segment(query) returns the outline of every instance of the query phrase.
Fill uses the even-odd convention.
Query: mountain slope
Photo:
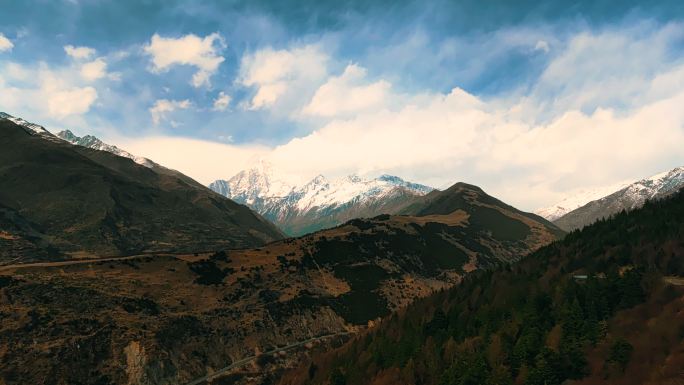
[[[276,224],[287,233],[295,236],[334,226],[354,218],[371,217],[381,214],[398,212],[415,199],[433,190],[429,187],[405,181],[398,177],[386,175],[370,180],[366,180],[354,175],[330,181],[321,175],[302,185],[289,183],[278,176],[271,165],[262,161],[254,168],[242,171],[228,180],[217,180],[208,186],[213,190],[240,203],[245,204]]]
[[[0,339],[8,342],[6,350],[0,351],[0,376],[8,385],[20,382],[43,383],[49,380],[65,383],[135,383],[144,384],[185,383],[251,355],[315,337],[343,332],[357,333],[418,298],[458,283],[472,271],[521,256],[555,239],[552,227],[505,205],[473,186],[465,185],[442,193],[443,200],[461,202],[459,207],[441,214],[384,216],[353,220],[339,226],[297,238],[276,241],[258,249],[234,250],[207,255],[155,255],[111,261],[104,260],[72,265],[0,267],[0,295],[14,300],[0,303],[0,314],[17,314],[10,321],[0,323]],[[275,381],[284,367],[295,365],[303,353],[290,353],[273,357],[259,357],[257,370],[235,375],[244,383]]]
[[[156,251],[199,250],[256,246],[281,238],[281,234],[275,227],[248,209],[214,193],[189,178],[171,170],[160,172],[139,165],[128,159],[105,152],[72,145],[57,138],[45,130],[29,129],[8,119],[0,119],[0,195],[0,221],[13,222],[14,230],[1,229],[8,233],[4,238],[21,242],[25,251],[19,255],[7,249],[0,251],[3,258],[39,258],[49,247],[53,256],[56,249],[66,253],[84,252],[111,255]]]
[[[487,227],[502,239],[509,237],[513,239],[536,229],[540,228],[558,237],[562,236],[564,232],[552,223],[537,215],[521,211],[495,198],[488,195],[479,187],[465,183],[458,183],[443,191],[435,190],[423,197],[417,198],[409,205],[399,212],[403,214],[422,216],[431,215],[446,215],[458,210],[467,212],[470,216],[469,224]],[[522,222],[535,223],[537,227],[533,226],[528,228],[521,225]],[[510,220],[514,215],[521,219],[520,223]]]
[[[590,202],[570,212],[555,220],[554,223],[564,230],[569,231],[583,227],[601,218],[606,218],[623,210],[631,210],[642,206],[649,199],[659,199],[668,196],[680,190],[684,185],[684,167],[679,167],[672,170],[658,174],[631,184],[611,194]]]
[[[476,272],[465,278],[462,284],[419,301],[382,323],[374,330],[333,352],[315,357],[313,361],[282,377],[281,384],[477,384],[651,384],[675,384],[681,382],[684,360],[684,235],[684,191],[669,198],[648,202],[641,208],[585,227],[511,265],[506,264],[492,270]]]

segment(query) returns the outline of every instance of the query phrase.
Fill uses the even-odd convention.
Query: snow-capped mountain
[[[565,230],[571,230],[583,227],[601,218],[608,217],[623,210],[630,210],[640,207],[648,200],[663,198],[684,188],[684,167],[679,167],[630,184],[611,194],[592,201],[576,209],[571,211],[554,221],[555,224]]]
[[[5,119],[9,120],[25,129],[29,134],[34,135],[40,135],[46,139],[54,141],[59,139],[42,126],[27,121],[21,118],[15,117],[4,112],[0,112],[0,119]]]
[[[146,158],[137,156],[132,154],[113,145],[105,143],[95,136],[89,135],[78,137],[69,130],[64,130],[57,133],[57,137],[73,144],[97,150],[109,152],[119,156],[129,158],[137,163],[150,168],[154,167],[154,162]]]
[[[319,175],[304,184],[291,183],[277,174],[271,165],[261,161],[256,167],[240,172],[228,180],[218,180],[208,185],[211,189],[237,202],[245,204],[277,224],[288,234],[298,235],[336,225],[357,217],[370,217],[385,213],[395,213],[418,197],[433,191],[431,187],[405,181],[397,176],[385,175],[372,179],[365,179],[355,175],[329,180],[324,175]]]
[[[629,185],[628,181],[595,189],[582,190],[575,194],[567,197],[554,205],[536,210],[534,213],[541,216],[550,221],[553,221],[574,210],[594,200],[604,197]]]
[[[64,130],[59,132],[55,135],[43,127],[37,124],[29,122],[21,118],[13,116],[0,111],[0,119],[7,119],[24,128],[32,135],[40,135],[49,140],[56,141],[66,141],[72,144],[97,150],[109,152],[119,156],[131,159],[137,163],[150,168],[154,167],[155,163],[148,159],[143,157],[136,156],[115,146],[105,143],[95,136],[89,135],[81,137],[76,136],[69,130]]]

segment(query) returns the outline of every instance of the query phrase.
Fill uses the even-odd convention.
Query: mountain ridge
[[[373,179],[364,179],[355,174],[329,181],[324,175],[319,175],[304,183],[290,183],[280,178],[270,163],[261,161],[257,166],[240,172],[228,180],[218,180],[208,185],[211,189],[240,203],[246,204],[278,225],[288,234],[299,235],[337,225],[351,219],[358,217],[372,217],[377,215],[397,213],[414,199],[435,190],[430,187],[406,181],[398,177],[385,174]]]
[[[590,202],[564,215],[552,222],[567,231],[577,229],[592,223],[601,218],[606,218],[623,210],[632,210],[642,206],[646,201],[663,198],[675,193],[684,187],[684,165],[634,182],[612,193]]]
[[[11,227],[11,232],[2,236],[2,243],[22,246],[2,248],[2,258],[52,258],[85,252],[106,255],[117,255],[153,251],[172,251],[259,246],[267,242],[282,238],[282,233],[273,225],[249,209],[215,193],[186,176],[161,166],[151,168],[140,165],[130,159],[107,152],[74,145],[51,134],[41,126],[15,123],[16,119],[0,119],[0,176],[4,182],[0,186],[0,223],[19,224]]]

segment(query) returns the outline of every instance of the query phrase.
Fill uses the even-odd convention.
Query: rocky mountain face
[[[28,260],[62,258],[86,254],[115,255],[147,252],[199,250],[256,246],[282,238],[282,233],[273,225],[247,208],[217,194],[184,175],[160,166],[144,167],[128,158],[104,151],[73,145],[51,134],[40,126],[4,114],[0,124],[0,220],[2,225],[0,236],[0,257],[4,260]]]
[[[274,242],[260,248],[194,255],[153,255],[61,265],[9,266],[0,269],[0,299],[0,314],[7,315],[0,324],[0,339],[7,342],[6,349],[0,351],[0,374],[4,383],[43,383],[154,384],[187,383],[252,355],[256,359],[215,383],[270,383],[281,376],[283,368],[294,366],[314,346],[304,345],[300,350],[266,355],[259,354],[314,337],[346,332],[357,333],[420,297],[455,284],[472,271],[504,261],[512,261],[556,239],[562,232],[542,218],[517,210],[493,198],[475,186],[459,184],[447,190],[430,194],[407,209],[407,215],[382,215],[368,219],[355,219],[336,227],[299,237]]]
[[[276,224],[286,233],[295,236],[334,226],[354,218],[371,217],[386,213],[397,213],[415,199],[428,193],[434,189],[423,185],[408,182],[396,176],[384,175],[370,180],[354,175],[334,180],[330,180],[320,175],[309,181],[300,185],[289,183],[280,178],[269,163],[262,162],[254,168],[242,171],[228,180],[217,180],[208,186],[213,190],[237,202],[245,204]]]
[[[642,206],[647,200],[658,199],[671,195],[684,187],[684,167],[679,167],[669,171],[661,173],[628,185],[610,194],[590,202],[554,220],[555,224],[564,230],[569,231],[580,228],[592,223],[601,218],[606,218],[623,210],[632,210]]]

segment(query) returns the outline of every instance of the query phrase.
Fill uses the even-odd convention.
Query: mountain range
[[[86,135],[82,137],[78,137],[69,130],[64,130],[57,133],[56,136],[72,144],[97,150],[104,151],[123,157],[128,158],[141,165],[151,168],[157,164],[146,158],[137,156],[136,156],[113,145],[105,143],[95,136],[90,135]]]
[[[269,162],[261,161],[255,167],[240,172],[228,180],[218,180],[208,185],[211,189],[235,201],[246,205],[276,224],[286,233],[295,236],[338,225],[351,219],[363,217],[367,218],[382,214],[391,214],[400,212],[417,198],[434,190],[430,187],[405,181],[397,176],[383,175],[373,179],[366,179],[354,175],[332,180],[320,175],[302,184],[289,183],[283,179]]]
[[[684,187],[684,167],[678,167],[632,183],[622,183],[606,188],[587,191],[567,198],[555,205],[548,208],[537,210],[536,213],[552,221],[562,229],[569,231],[588,225],[601,218],[606,218],[623,210],[632,210],[642,206],[647,200],[658,199],[671,195]]]
[[[682,245],[683,167],[630,185],[558,217],[556,223],[579,211],[582,230],[569,233],[541,216],[519,210],[464,182],[440,191],[387,174],[368,180],[355,175],[332,180],[319,176],[305,183],[290,183],[265,161],[207,188],[187,176],[89,136],[79,137],[66,130],[54,136],[42,126],[2,113],[0,117],[0,310],[0,383],[138,384],[145,385],[179,383],[390,384],[555,384],[587,377],[589,382],[643,383],[647,378],[669,380],[678,376],[684,356],[681,351]],[[288,238],[269,219],[296,237]]]
[[[359,334],[384,317],[437,290],[449,288],[473,272],[516,259],[560,237],[564,233],[543,218],[516,210],[492,197],[476,186],[460,183],[444,191],[434,191],[407,209],[412,215],[383,215],[367,219],[355,219],[338,226],[299,237],[276,241],[262,247],[202,254],[168,255],[153,254],[122,259],[89,260],[85,263],[24,265],[0,267],[0,286],[11,303],[0,302],[0,314],[16,314],[12,321],[0,323],[0,337],[8,346],[0,355],[4,378],[20,378],[27,383],[47,383],[54,378],[63,383],[142,384],[189,383],[242,358],[320,336]],[[297,351],[260,357],[256,368],[225,380],[240,383],[269,383],[277,380],[284,369],[293,366],[306,356],[306,345]]]

